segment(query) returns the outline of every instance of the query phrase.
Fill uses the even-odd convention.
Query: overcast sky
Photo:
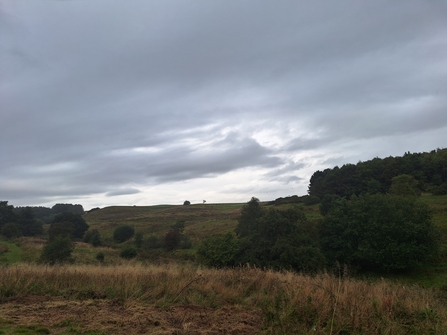
[[[90,0],[53,1],[49,0],[0,0],[0,198],[15,206],[32,205],[52,206],[56,203],[80,203],[87,209],[112,205],[182,204],[185,199],[193,203],[246,202],[254,195],[264,201],[295,194],[306,195],[310,176],[317,170],[379,157],[400,156],[407,152],[423,152],[447,146],[447,2],[443,0],[368,1],[350,0],[327,1],[193,0],[110,1]]]

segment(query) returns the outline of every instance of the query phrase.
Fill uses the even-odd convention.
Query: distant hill
[[[447,149],[438,149],[430,152],[416,153],[406,153],[400,157],[375,158],[371,160],[354,164],[346,164],[341,167],[336,167],[322,171],[316,171],[311,177],[308,192],[310,196],[314,196],[321,199],[325,194],[335,194],[344,197],[349,197],[352,195],[382,193],[387,193],[391,186],[393,178],[403,174],[413,176],[418,183],[418,186],[421,191],[438,195],[447,194]]]

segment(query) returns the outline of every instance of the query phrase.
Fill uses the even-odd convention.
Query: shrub
[[[124,242],[128,240],[132,237],[134,236],[135,232],[134,228],[132,226],[124,225],[122,226],[120,226],[115,229],[113,234],[113,238],[115,242],[120,243]]]
[[[71,255],[74,250],[74,245],[69,237],[57,236],[51,241],[48,241],[44,247],[41,254],[40,258],[41,262],[46,263],[50,265],[59,264],[73,261]]]
[[[96,258],[99,262],[103,263],[101,262],[105,262],[104,261],[105,256],[103,252],[98,252],[96,256]]]
[[[220,268],[223,267],[234,266],[236,261],[237,254],[239,253],[240,246],[238,241],[233,234],[229,233],[225,235],[219,235],[213,236],[203,241],[199,246],[197,252],[199,262],[207,266]]]
[[[161,247],[161,243],[158,237],[153,235],[144,240],[142,245],[143,249],[157,249]]]
[[[187,201],[184,201],[183,205],[187,206],[191,204],[190,201],[186,200]]]
[[[135,258],[137,255],[137,250],[136,248],[131,246],[127,246],[120,252],[120,256],[121,258],[130,259]]]
[[[167,232],[165,236],[163,245],[164,247],[167,251],[171,251],[179,247],[182,240],[182,235],[178,230],[174,230],[172,229]]]
[[[140,232],[139,232],[135,234],[134,242],[136,247],[137,248],[141,248],[143,244],[143,234]]]
[[[9,239],[20,236],[20,231],[16,223],[10,222],[8,223],[7,223],[1,228],[0,233],[2,235]]]
[[[102,245],[102,242],[100,234],[98,230],[96,229],[92,230],[90,230],[85,233],[83,240],[85,243],[89,243],[93,246],[96,247]]]

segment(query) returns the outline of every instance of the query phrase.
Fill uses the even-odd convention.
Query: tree
[[[16,223],[10,222],[8,223],[6,223],[0,230],[0,234],[4,236],[9,239],[20,236],[20,231]]]
[[[250,223],[251,227],[251,233],[240,239],[240,251],[237,262],[239,264],[244,264],[249,263],[261,267],[266,267],[279,270],[284,269],[300,271],[314,272],[322,269],[325,264],[324,257],[315,243],[310,237],[306,229],[307,218],[301,208],[296,207],[285,210],[271,209],[265,211],[252,211],[256,219]],[[248,217],[243,220],[249,222]]]
[[[72,238],[78,239],[82,239],[85,233],[89,228],[89,225],[88,225],[80,214],[74,214],[69,212],[65,212],[57,215],[54,217],[52,225],[58,223],[64,222],[67,223],[67,222],[71,224],[72,228],[71,235]]]
[[[250,201],[242,208],[240,217],[238,219],[238,224],[235,230],[236,235],[241,238],[251,235],[255,230],[257,223],[261,216],[262,216],[263,212],[261,208],[260,202],[258,198],[252,197]]]
[[[26,207],[21,210],[21,211],[19,215],[18,222],[18,226],[23,236],[34,236],[39,235],[43,233],[43,226],[42,221],[39,220],[39,221],[35,219],[34,214],[34,213],[30,207]]]
[[[134,236],[135,232],[134,228],[131,226],[127,225],[123,225],[118,227],[114,230],[113,237],[114,241],[118,243],[122,243],[128,240]]]
[[[164,247],[167,251],[171,251],[179,247],[182,240],[182,233],[177,230],[172,229],[167,232],[165,236],[163,245]]]
[[[52,223],[48,231],[49,239],[51,241],[52,241],[57,237],[66,237],[70,239],[71,239],[73,232],[74,228],[72,223],[67,221],[63,221],[61,222],[56,222]]]
[[[74,245],[69,237],[60,236],[56,236],[52,241],[49,240],[43,249],[40,258],[41,262],[51,265],[60,264],[73,261],[71,255],[74,250]]]
[[[349,200],[345,199],[340,199],[323,219],[319,226],[319,234],[323,252],[329,261],[350,265],[364,269],[392,271],[406,270],[413,268],[419,264],[432,260],[436,257],[439,246],[438,235],[431,220],[431,212],[425,203],[416,202],[415,198],[379,194],[353,197]]]
[[[14,206],[10,205],[8,205],[8,201],[0,201],[0,229],[6,224],[12,222],[17,222],[17,216],[14,214],[13,209],[14,211]]]
[[[189,206],[191,204],[190,201],[186,200],[185,200],[183,204],[185,206]]]
[[[82,215],[85,213],[82,205],[78,204],[75,205],[71,204],[55,204],[51,209],[52,214],[59,214],[69,212],[75,214]]]
[[[413,176],[406,174],[402,174],[392,178],[391,186],[389,190],[389,194],[404,196],[420,196],[421,192],[418,186],[418,183]]]

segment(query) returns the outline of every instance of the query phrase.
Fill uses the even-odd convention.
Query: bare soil
[[[25,296],[0,303],[0,317],[12,326],[26,326],[37,325],[48,328],[51,334],[83,334],[87,333],[96,334],[188,334],[258,334],[262,325],[262,317],[259,311],[246,310],[232,306],[216,309],[187,305],[178,305],[165,308],[134,302],[127,302],[123,304],[119,301],[103,300],[89,300],[79,301],[67,300],[60,297],[38,296]]]

